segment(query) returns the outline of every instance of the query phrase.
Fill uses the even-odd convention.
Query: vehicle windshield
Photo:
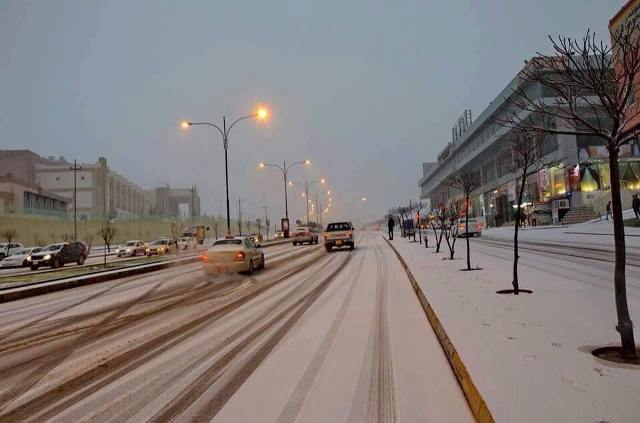
[[[221,245],[241,245],[242,243],[243,242],[239,239],[224,239],[222,240],[217,240],[214,244],[214,246]]]
[[[327,226],[327,231],[338,231],[349,230],[351,229],[351,225],[349,223],[343,222],[341,223],[332,223]]]
[[[126,246],[134,246],[136,244],[135,241],[128,241],[123,245]]]
[[[13,255],[21,255],[28,254],[29,250],[25,249],[20,249],[16,251],[15,251]]]
[[[187,237],[183,238],[180,238],[179,241],[182,242],[188,242],[189,240],[189,238],[185,238]]]
[[[150,244],[153,245],[163,245],[167,244],[167,240],[155,240]]]
[[[44,251],[57,251],[61,249],[65,245],[63,244],[53,244],[46,246],[41,250]]]

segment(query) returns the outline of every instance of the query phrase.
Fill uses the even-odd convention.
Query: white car
[[[19,250],[23,249],[24,248],[22,244],[20,243],[0,243],[0,260],[4,259],[6,257],[10,256]]]
[[[196,239],[192,237],[180,237],[178,241],[178,246],[180,250],[185,250],[196,249],[198,244]]]
[[[251,237],[237,236],[229,236],[225,238],[216,240],[211,248],[210,247],[202,257],[202,267],[205,274],[213,274],[231,272],[237,273],[244,272],[251,274],[254,269],[265,269],[265,259],[261,247],[257,246]]]
[[[139,254],[144,255],[146,251],[147,245],[144,241],[138,240],[130,240],[121,245],[116,251],[117,257],[128,256],[136,256]]]
[[[0,268],[19,267],[26,267],[30,265],[27,259],[30,254],[39,252],[42,249],[39,247],[31,247],[27,248],[19,249],[11,255],[1,260],[0,261]]]
[[[486,223],[484,217],[468,217],[468,231],[465,231],[465,226],[466,222],[464,217],[459,219],[458,224],[458,237],[464,237],[468,233],[469,236],[481,236],[482,232],[486,227]]]

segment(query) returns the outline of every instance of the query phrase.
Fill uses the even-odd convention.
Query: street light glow
[[[325,179],[323,178],[319,181],[323,184],[325,183]]]
[[[308,165],[312,162],[311,161],[307,159],[307,160],[304,161],[304,164]]]
[[[367,200],[366,197],[363,197],[362,200],[364,202],[368,201]]]
[[[265,166],[265,165],[262,161],[260,164],[259,162],[259,167],[262,168],[266,167]]]
[[[256,115],[260,120],[265,120],[268,118],[269,114],[268,110],[266,108],[262,107],[260,107],[257,112]]]
[[[183,121],[182,123],[181,121],[181,127],[184,129],[188,129],[191,124],[191,123],[187,121]]]

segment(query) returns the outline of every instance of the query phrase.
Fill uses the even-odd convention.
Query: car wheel
[[[80,256],[78,259],[77,264],[79,265],[83,265],[85,261],[85,257],[81,255]]]
[[[132,255],[133,257],[137,256],[137,250],[134,249]]]
[[[295,246],[297,246],[297,243],[295,242],[291,243]]]
[[[51,264],[51,267],[54,269],[60,267],[60,263],[58,258],[54,258],[54,259]]]
[[[22,267],[27,267],[29,265],[27,261],[25,259],[22,264]]]
[[[259,268],[262,270],[265,269],[266,264],[265,263],[264,253],[263,255],[262,253],[261,258],[261,263]]]
[[[0,260],[3,260],[6,256],[4,253],[0,253]]]
[[[251,260],[250,259],[248,268],[247,273],[248,275],[252,275],[253,273],[253,261]]]
[[[331,252],[332,251],[332,247],[330,246],[325,246],[325,248],[327,252]]]
[[[355,245],[353,244],[350,245],[350,250],[354,250],[355,249]]]

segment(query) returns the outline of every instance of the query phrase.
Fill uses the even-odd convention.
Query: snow
[[[405,259],[447,332],[497,422],[530,422],[551,421],[574,422],[594,421],[637,422],[640,414],[640,367],[607,362],[590,355],[593,348],[609,345],[619,345],[619,336],[615,330],[616,318],[612,280],[613,263],[578,258],[521,251],[520,264],[520,286],[535,292],[517,296],[495,294],[497,290],[511,288],[512,250],[485,242],[485,238],[512,240],[513,228],[499,228],[484,233],[482,238],[472,240],[471,250],[472,266],[481,266],[482,270],[467,272],[460,271],[466,264],[464,239],[456,243],[456,261],[443,260],[447,247],[443,240],[442,254],[434,254],[434,249],[396,237],[393,244]],[[522,240],[579,246],[583,243],[611,251],[609,236],[603,234],[612,228],[607,221],[568,227],[523,230]],[[632,320],[640,322],[640,271],[637,267],[627,266],[628,297]],[[638,238],[627,237],[629,244],[636,245]],[[431,231],[429,243],[435,245]]]

